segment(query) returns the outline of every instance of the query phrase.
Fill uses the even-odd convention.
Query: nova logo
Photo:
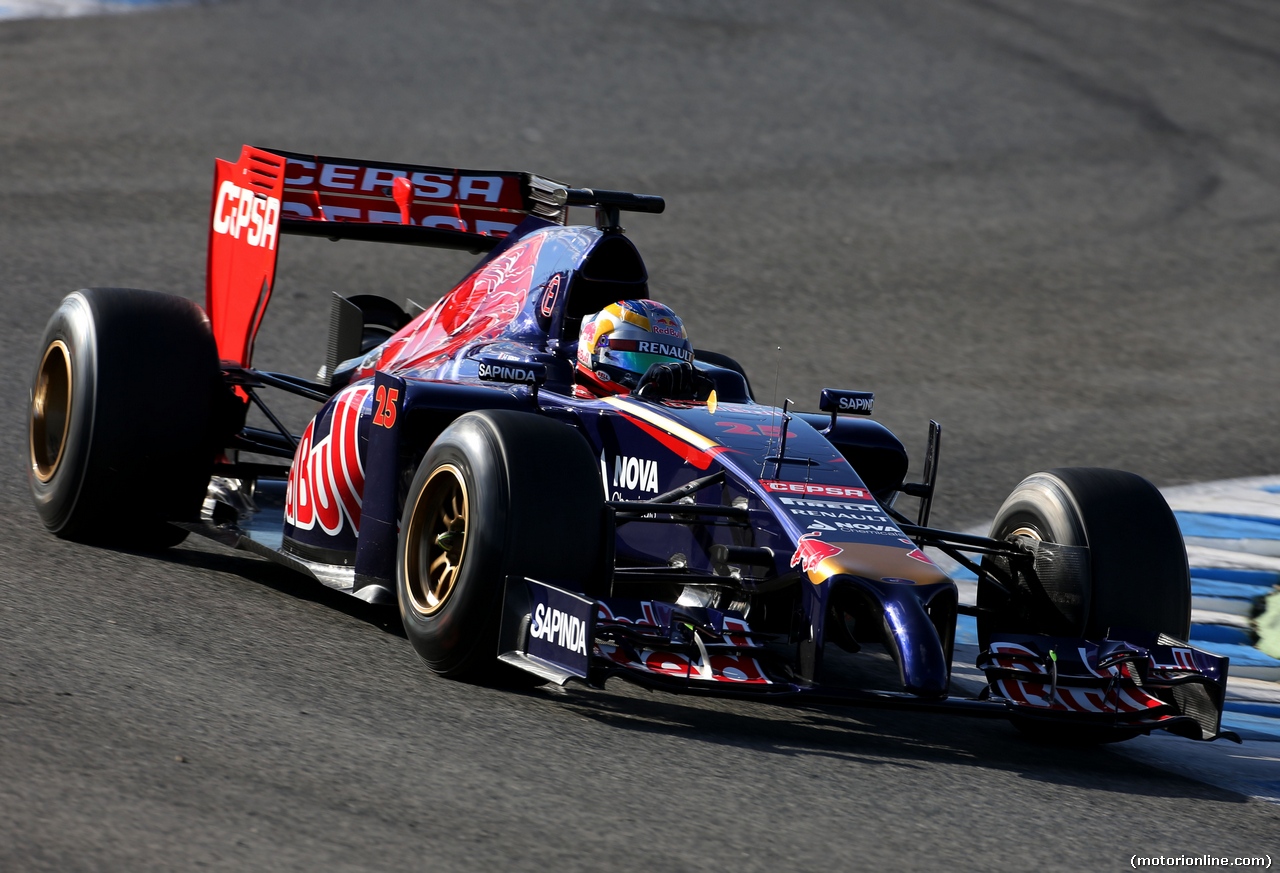
[[[237,240],[244,232],[247,244],[274,250],[276,241],[281,210],[280,199],[259,194],[248,188],[242,188],[227,180],[220,185],[214,207],[212,224],[214,232],[229,235]]]
[[[586,656],[586,622],[569,614],[540,603],[535,608],[531,619],[530,632],[531,637],[543,640],[582,655]]]
[[[656,461],[623,456],[615,457],[613,477],[613,487],[654,493],[658,493],[658,466]]]

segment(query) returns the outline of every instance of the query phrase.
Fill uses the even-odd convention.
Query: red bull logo
[[[843,548],[820,541],[821,532],[811,532],[801,536],[797,543],[797,548],[791,559],[789,566],[794,569],[798,564],[802,571],[807,574],[816,568],[822,561],[836,556],[844,552]]]
[[[329,536],[337,535],[348,522],[353,532],[358,532],[364,482],[364,472],[358,444],[359,419],[365,412],[363,407],[373,388],[366,384],[343,390],[334,406],[329,432],[317,441],[315,437],[315,420],[309,423],[302,436],[288,478],[285,506],[285,521],[300,530],[310,530],[318,525]]]
[[[665,316],[658,316],[651,320],[651,331],[656,334],[679,338],[681,335],[681,330],[679,325],[673,318]]]

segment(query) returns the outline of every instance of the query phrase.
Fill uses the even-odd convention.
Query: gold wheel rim
[[[469,497],[461,471],[453,465],[446,464],[434,469],[420,493],[412,511],[406,537],[404,572],[409,603],[416,612],[425,616],[433,615],[444,606],[455,587],[458,574],[465,558],[467,525],[469,516]]]
[[[56,340],[48,346],[40,363],[32,393],[29,433],[30,460],[34,475],[42,483],[48,482],[56,473],[64,454],[70,423],[73,385],[72,378],[72,362],[69,350],[62,340]]]

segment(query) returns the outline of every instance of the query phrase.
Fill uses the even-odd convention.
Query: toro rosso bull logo
[[[227,180],[220,185],[215,202],[212,222],[213,232],[240,239],[242,232],[248,245],[275,250],[282,203],[278,198],[262,195],[249,188],[242,188]]]
[[[797,543],[797,548],[791,559],[789,566],[794,569],[798,564],[802,571],[807,574],[816,568],[823,560],[837,556],[843,552],[842,548],[823,542],[819,539],[821,532],[811,532],[801,536]]]
[[[329,421],[329,432],[317,441],[315,437],[316,419],[309,423],[301,438],[288,478],[285,507],[285,521],[299,530],[310,530],[318,526],[329,536],[338,534],[349,521],[354,534],[358,535],[364,482],[364,472],[358,444],[359,418],[366,413],[364,407],[372,392],[372,386],[362,385],[341,392],[333,406]]]

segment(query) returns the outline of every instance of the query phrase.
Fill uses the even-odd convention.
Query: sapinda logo
[[[586,655],[586,633],[587,623],[581,619],[542,603],[537,603],[531,619],[530,632],[531,637],[543,640],[581,655]]]
[[[537,382],[538,372],[530,368],[483,362],[478,364],[478,375],[481,380],[532,384]]]
[[[219,187],[213,212],[213,229],[215,233],[228,235],[235,239],[240,239],[243,233],[249,245],[275,250],[282,203],[279,199],[261,194],[247,187],[243,188],[226,179]]]
[[[285,521],[299,530],[310,530],[318,525],[328,535],[335,535],[343,529],[345,517],[358,535],[364,483],[364,473],[358,445],[358,427],[365,403],[372,391],[372,386],[362,385],[342,392],[334,405],[329,424],[329,433],[317,442],[314,438],[316,418],[308,424],[299,443],[289,474],[285,502]]]
[[[838,406],[841,411],[871,412],[873,407],[873,398],[857,396],[841,396],[838,400]]]

